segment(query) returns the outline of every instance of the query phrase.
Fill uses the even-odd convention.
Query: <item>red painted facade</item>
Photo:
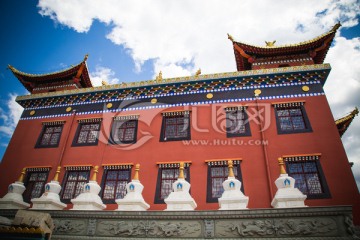
[[[59,182],[64,181],[65,167],[70,165],[89,166],[100,166],[97,181],[101,185],[105,165],[132,164],[140,164],[140,180],[144,187],[143,195],[146,202],[150,204],[150,210],[165,210],[165,204],[154,204],[159,163],[191,162],[190,167],[191,194],[198,206],[195,210],[219,209],[218,203],[207,203],[208,166],[205,161],[214,160],[241,160],[242,182],[244,186],[244,194],[250,198],[248,208],[271,208],[271,202],[277,190],[274,183],[280,173],[277,159],[284,156],[321,154],[320,162],[331,197],[321,199],[307,199],[306,206],[352,205],[355,224],[360,224],[360,196],[342,143],[325,95],[321,94],[311,96],[301,95],[265,99],[261,98],[270,88],[261,88],[260,98],[252,98],[246,101],[238,101],[218,103],[190,104],[186,106],[176,106],[115,112],[87,113],[76,112],[65,116],[51,117],[45,116],[38,119],[25,118],[27,109],[18,124],[1,163],[0,192],[1,197],[7,192],[7,186],[16,180],[24,167],[51,167],[47,181],[53,180],[57,165],[62,167]],[[275,113],[274,104],[279,103],[300,102],[304,102],[304,106],[312,131],[303,133],[279,134]],[[191,140],[159,142],[162,128],[162,112],[190,110]],[[124,115],[139,115],[137,137],[137,143],[128,145],[111,145],[108,141],[114,116]],[[224,129],[220,130],[226,116],[223,108],[242,105],[248,108],[251,136],[236,137],[228,138]],[[76,133],[79,119],[88,119],[93,117],[102,118],[101,127],[98,144],[94,146],[71,146]],[[43,129],[43,121],[65,120],[59,145],[51,148],[34,148]],[[107,204],[106,210],[113,210],[117,208],[117,204]],[[302,85],[314,87],[305,83],[291,88],[301,92]],[[280,86],[275,95],[287,95]],[[213,92],[215,98],[220,92]],[[206,101],[205,93],[200,93]],[[62,108],[58,113],[66,113]],[[77,110],[77,105],[71,107]],[[271,65],[266,68],[277,67]],[[72,208],[69,203],[67,209]],[[248,90],[253,92],[255,88]]]

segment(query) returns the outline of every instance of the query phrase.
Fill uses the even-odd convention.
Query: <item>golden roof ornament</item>
[[[279,157],[281,158],[278,158],[278,160],[280,168],[280,174],[287,174],[286,170],[285,170],[283,158]]]
[[[234,40],[232,36],[228,33],[227,32],[228,39],[232,41],[233,43],[234,41]]]
[[[100,167],[96,166],[94,168],[94,172],[92,177],[91,180],[92,181],[97,181],[97,177],[98,169]]]
[[[108,85],[108,82],[104,80],[102,80],[101,84],[102,82],[102,86],[104,86]]]
[[[275,40],[271,42],[269,42],[265,41],[266,45],[266,47],[274,47],[276,42],[276,40]]]
[[[228,177],[236,177],[234,176],[233,167],[233,162],[234,161],[230,160],[228,162]]]
[[[196,71],[195,76],[197,76],[201,75],[201,68],[200,68]]]
[[[87,60],[89,55],[87,53],[84,58],[84,62],[85,61]]]
[[[54,177],[53,181],[58,181],[59,176],[61,168],[61,166],[58,166],[56,172],[55,176]]]
[[[331,30],[331,32],[335,32],[336,31],[342,26],[340,22],[339,22],[335,24]]]
[[[156,77],[156,81],[158,82],[162,81],[162,71],[160,71],[158,75]]]
[[[180,179],[184,179],[184,162],[180,162],[179,166],[180,164],[179,170],[179,174],[178,178]]]
[[[135,173],[133,179],[134,180],[139,180],[139,176],[140,164],[136,164],[135,167]]]
[[[21,174],[18,180],[18,182],[23,182],[24,180],[24,176],[26,172],[26,168],[23,168],[21,172]]]

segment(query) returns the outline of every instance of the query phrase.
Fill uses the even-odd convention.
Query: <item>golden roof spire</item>
[[[230,160],[228,162],[228,177],[234,177],[233,166],[233,162],[234,161]]]
[[[55,176],[54,177],[53,181],[58,181],[59,176],[61,168],[61,166],[58,166],[56,172]]]
[[[158,75],[156,77],[156,81],[158,82],[162,81],[163,77],[162,79],[162,71],[160,71]]]
[[[83,61],[85,62],[88,58],[89,54],[86,54]]]
[[[182,179],[184,179],[184,162],[180,162],[179,166],[180,164],[179,171],[179,177],[177,178]]]
[[[278,160],[280,168],[280,174],[287,174],[286,170],[285,170],[283,158],[279,157],[281,158],[278,158]]]
[[[234,40],[232,36],[228,33],[227,32],[228,39],[232,41],[233,43],[234,41]]]
[[[26,172],[26,168],[23,168],[21,172],[21,174],[18,180],[18,182],[23,182],[24,180],[24,176]]]
[[[140,164],[136,164],[135,167],[135,173],[133,179],[134,180],[139,180],[139,176]]]
[[[275,40],[271,42],[269,42],[265,41],[266,45],[266,47],[274,47],[276,42],[276,40]]]
[[[92,177],[91,180],[92,181],[97,181],[97,177],[98,169],[100,167],[96,166],[94,168],[94,172]]]
[[[196,71],[195,76],[197,76],[201,75],[201,68],[200,68]]]

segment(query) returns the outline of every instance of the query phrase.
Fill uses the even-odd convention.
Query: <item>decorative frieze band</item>
[[[68,166],[64,166],[67,171],[75,171],[86,170],[90,170],[92,166],[91,165],[87,165],[79,166],[70,165]]]
[[[102,118],[88,118],[86,119],[78,119],[78,122],[81,123],[97,123],[102,121]]]
[[[170,163],[157,163],[158,167],[161,168],[179,168],[180,166],[180,162],[172,162]],[[189,167],[191,164],[191,162],[189,161],[185,162],[184,163],[184,167]]]
[[[139,117],[139,115],[125,115],[123,116],[116,116],[112,119],[115,121],[119,121],[130,120],[137,120]]]
[[[290,156],[283,156],[283,160],[286,161],[290,161],[294,162],[299,161],[308,161],[319,160],[321,155],[322,154],[314,154],[312,155],[306,155],[300,156],[302,155]]]
[[[124,164],[108,165],[103,165],[103,168],[107,170],[112,170],[127,169],[131,169],[133,165],[133,163],[124,163]]]
[[[26,170],[28,172],[35,172],[46,171],[50,171],[51,167],[49,166],[41,166],[37,167],[35,166],[33,167],[27,167]]]
[[[208,166],[227,166],[228,164],[228,160],[207,160],[209,161],[204,161],[206,162]],[[241,160],[233,160],[232,163],[233,161],[233,165],[239,165]]]
[[[224,108],[225,112],[232,112],[240,110],[241,111],[246,110],[247,106],[230,106],[232,107],[228,107]]]
[[[273,103],[273,106],[276,108],[281,108],[296,107],[303,106],[305,101],[299,101],[295,102],[287,102],[277,103]]]
[[[42,125],[49,126],[60,125],[64,125],[66,121],[64,120],[57,120],[55,121],[48,121],[42,122]]]
[[[185,116],[185,117],[189,116],[190,112],[190,110],[183,110],[185,111],[180,111],[164,112],[162,113],[164,117],[165,116]]]

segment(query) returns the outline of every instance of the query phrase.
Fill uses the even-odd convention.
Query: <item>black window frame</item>
[[[90,169],[67,169],[65,173],[65,175],[62,182],[62,187],[60,195],[60,198],[63,203],[71,203],[71,199],[73,199],[77,197],[79,195],[75,196],[76,191],[76,187],[79,182],[85,182],[85,184],[84,185],[90,181]],[[82,180],[80,181],[76,180],[76,184],[75,184],[72,196],[72,198],[63,198],[63,196],[65,192],[66,185],[68,181],[68,177],[70,172],[87,172],[87,180]],[[80,191],[79,196],[81,193]],[[76,177],[78,178],[78,176]]]
[[[103,174],[101,184],[101,190],[99,194],[104,204],[113,204],[117,203],[114,201],[119,198],[116,198],[116,194],[114,194],[115,199],[104,198],[105,187],[107,180],[107,175],[109,171],[128,171],[129,173],[128,179],[126,184],[130,182],[131,182],[132,171],[132,167],[130,166],[126,168],[105,168]],[[126,186],[125,188],[124,197],[126,194]],[[118,182],[118,174],[117,177],[116,182]],[[116,192],[116,189],[115,190]]]
[[[109,144],[115,145],[124,144],[135,144],[137,141],[138,123],[138,119],[116,119],[114,118],[111,129],[109,140]],[[134,136],[132,140],[126,141],[115,141],[114,139],[115,133],[116,135],[118,128],[119,130],[119,125],[126,124],[131,121],[135,122],[134,132]]]
[[[161,198],[162,177],[162,170],[165,169],[179,169],[179,164],[174,164],[171,166],[167,167],[163,166],[159,166],[158,171],[157,181],[156,188],[155,196],[154,200],[154,204],[165,204],[164,199]],[[185,180],[190,183],[190,165],[186,164],[184,166],[184,170]],[[174,182],[178,179],[176,178]]]
[[[331,194],[323,171],[320,163],[320,159],[319,158],[315,159],[310,159],[303,160],[305,159],[299,160],[291,160],[291,161],[285,158],[284,159],[284,160],[286,168],[288,175],[292,177],[292,174],[290,173],[289,164],[294,163],[314,162],[316,166],[319,180],[323,193],[316,194],[312,194],[304,193],[303,194],[307,195],[307,199],[322,199],[331,198]],[[295,180],[295,188],[297,184]],[[305,182],[307,186],[307,182],[305,180]],[[308,185],[306,189],[309,189]]]
[[[160,142],[180,141],[185,140],[190,140],[191,138],[191,123],[190,112],[174,112],[167,114],[163,114],[162,121],[161,131],[160,136]],[[166,125],[167,127],[166,119],[171,118],[187,118],[188,120],[188,125],[186,130],[187,134],[187,136],[185,137],[174,137],[170,138],[166,137]]]
[[[212,196],[212,183],[211,168],[214,167],[219,167],[228,168],[227,160],[226,162],[220,162],[216,161],[218,162],[208,162],[207,171],[207,191],[206,202],[209,203],[216,203],[218,202],[218,198]],[[233,167],[237,169],[237,176],[234,177],[239,180],[242,184],[241,185],[241,191],[245,194],[244,190],[244,186],[243,181],[241,169],[241,161],[239,160],[235,160],[237,161],[233,161]],[[224,176],[224,181],[226,180],[228,176]]]
[[[102,125],[102,120],[100,119],[93,121],[79,121],[78,124],[75,136],[74,137],[72,144],[72,147],[92,146],[97,146],[98,144],[100,133]],[[81,131],[82,126],[86,125],[90,125],[93,124],[99,124],[99,129],[97,132],[96,140],[92,143],[88,143],[87,141],[84,143],[78,143],[79,138]]]
[[[51,125],[45,124],[43,126],[40,134],[35,145],[35,148],[57,148],[59,145],[61,140],[61,136],[63,131],[64,125],[63,123],[58,123],[60,124],[55,124]],[[42,145],[42,140],[44,136],[46,133],[46,129],[51,128],[51,127],[55,128],[56,127],[61,127],[61,131],[60,131],[58,139],[56,144],[52,145]],[[53,136],[53,133],[52,134]]]
[[[275,114],[277,129],[278,134],[289,134],[304,133],[308,133],[313,131],[303,103],[297,103],[293,104],[289,103],[290,104],[275,104],[281,106],[275,106]],[[286,110],[294,109],[296,108],[301,110],[301,112],[305,128],[304,129],[300,129],[284,130],[281,127],[281,122],[278,115],[278,111],[281,110],[288,109]],[[292,121],[292,123],[292,128],[294,125]]]
[[[236,108],[231,108],[225,109],[226,113],[226,132],[227,138],[236,137],[246,137],[251,136],[251,132],[250,125],[248,120],[248,116],[247,111],[245,107],[238,107]],[[244,133],[236,133],[231,132],[231,127],[230,122],[232,117],[231,116],[232,114],[236,114],[236,116],[238,116],[238,112],[240,111],[243,113],[244,119],[243,118],[245,131]],[[235,121],[237,124],[239,120],[243,120],[236,117]]]
[[[32,182],[43,182],[42,189],[39,195],[39,196],[34,197],[37,198],[41,197],[45,190],[45,186],[47,182],[50,170],[44,170],[38,169],[40,170],[35,170],[27,171],[24,183],[24,185],[26,188],[26,189],[23,194],[23,198],[25,202],[30,203],[31,203],[31,196],[34,189],[35,184],[31,184]],[[38,173],[36,174],[42,173],[46,173],[46,177],[45,180],[41,181],[30,181],[31,174],[35,174],[33,173]],[[30,183],[31,185],[30,187]],[[31,191],[30,189],[31,188]]]

